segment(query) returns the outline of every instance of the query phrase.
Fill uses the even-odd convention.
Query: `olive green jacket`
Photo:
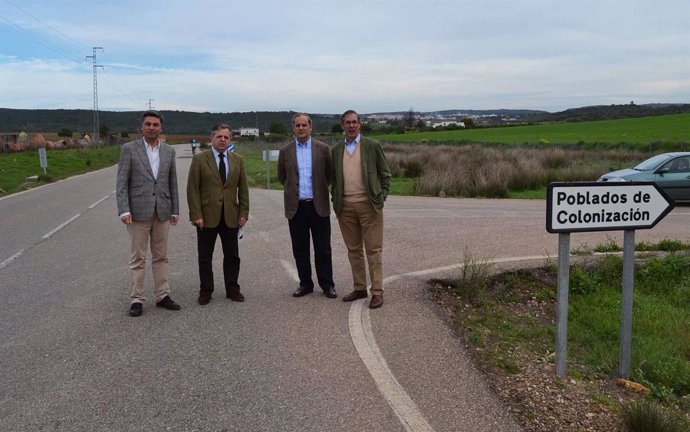
[[[187,194],[190,221],[194,221],[203,217],[205,227],[212,228],[218,226],[222,215],[227,226],[236,229],[239,225],[239,217],[249,218],[249,200],[248,183],[243,158],[235,152],[227,153],[228,171],[228,177],[225,184],[222,183],[212,150],[208,150],[194,155],[188,175]],[[221,207],[224,211],[221,216]]]
[[[359,144],[360,148],[362,168],[363,182],[367,190],[370,202],[376,211],[380,211],[384,208],[384,203],[390,191],[391,173],[390,169],[381,145],[377,142],[361,136]],[[333,171],[333,182],[331,186],[331,191],[333,206],[336,216],[342,210],[343,204],[344,179],[343,172],[343,153],[346,149],[343,140],[332,148]]]

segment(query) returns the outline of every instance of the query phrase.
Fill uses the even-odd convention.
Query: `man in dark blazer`
[[[220,236],[224,256],[223,268],[226,297],[237,302],[245,301],[238,282],[240,263],[238,247],[238,229],[244,226],[249,216],[249,199],[248,184],[243,157],[234,152],[228,152],[231,136],[231,127],[223,123],[214,127],[211,135],[212,149],[195,155],[192,160],[187,183],[187,197],[191,223],[196,226],[200,290],[198,301],[200,305],[206,305],[211,301],[214,285],[212,262],[216,239]]]
[[[332,267],[329,186],[332,174],[330,149],[328,145],[311,137],[313,123],[307,114],[295,114],[292,120],[294,139],[280,149],[278,164],[278,179],[284,187],[284,199],[285,215],[288,220],[293,252],[299,277],[299,287],[293,293],[293,297],[300,297],[313,292],[314,284],[312,278],[310,256],[310,233],[313,238],[316,274],[319,285],[328,298],[337,298],[333,280]]]
[[[178,187],[176,173],[175,150],[170,146],[160,141],[163,119],[156,111],[148,111],[143,114],[142,138],[122,145],[118,167],[116,186],[118,213],[122,222],[126,224],[131,240],[131,248],[129,268],[132,280],[132,289],[130,311],[130,316],[140,316],[142,312],[142,303],[145,299],[143,286],[148,245],[150,244],[156,306],[171,310],[179,310],[180,306],[170,298],[169,275],[169,264],[167,254],[169,227],[177,224],[179,212]]]
[[[382,256],[384,232],[383,208],[390,189],[391,172],[381,145],[360,135],[360,118],[356,111],[348,110],[341,117],[341,125],[346,138],[332,148],[332,156],[334,175],[332,186],[332,201],[343,239],[346,245],[353,278],[353,291],[343,297],[346,302],[368,297],[366,265],[368,265],[372,296],[369,305],[371,309],[381,308],[383,301],[383,260]]]

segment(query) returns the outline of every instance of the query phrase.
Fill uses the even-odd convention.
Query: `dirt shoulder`
[[[554,360],[554,346],[547,346],[542,350],[525,349],[518,344],[511,347],[505,358],[515,369],[509,375],[504,368],[494,366],[493,360],[487,361],[484,349],[468,342],[467,319],[474,306],[465,303],[452,291],[453,280],[434,280],[429,282],[429,291],[448,322],[461,337],[479,367],[486,375],[493,389],[527,432],[554,432],[597,431],[616,432],[624,430],[619,408],[637,399],[640,395],[618,386],[615,378],[605,377],[598,379],[586,378],[578,372],[578,365],[568,364],[568,375],[566,379],[556,378]],[[518,317],[527,316],[555,325],[555,302],[551,300],[541,300],[528,296],[523,301],[503,305],[511,308],[510,313]],[[498,273],[514,269],[506,265],[493,269]]]

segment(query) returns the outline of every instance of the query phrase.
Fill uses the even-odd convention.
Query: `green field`
[[[613,145],[624,144],[644,145],[655,144],[680,145],[690,148],[690,113],[682,114],[614,120],[607,120],[573,123],[566,123],[464,130],[398,134],[376,135],[375,138],[381,141],[400,143],[434,143],[438,144],[465,143],[531,144],[586,144],[590,145],[603,144]]]

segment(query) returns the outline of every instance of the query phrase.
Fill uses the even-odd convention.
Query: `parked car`
[[[671,152],[657,155],[639,164],[633,168],[624,169],[608,173],[601,176],[597,181],[608,182],[635,181],[652,181],[658,184],[660,188],[666,192],[674,201],[690,203],[690,152]]]

